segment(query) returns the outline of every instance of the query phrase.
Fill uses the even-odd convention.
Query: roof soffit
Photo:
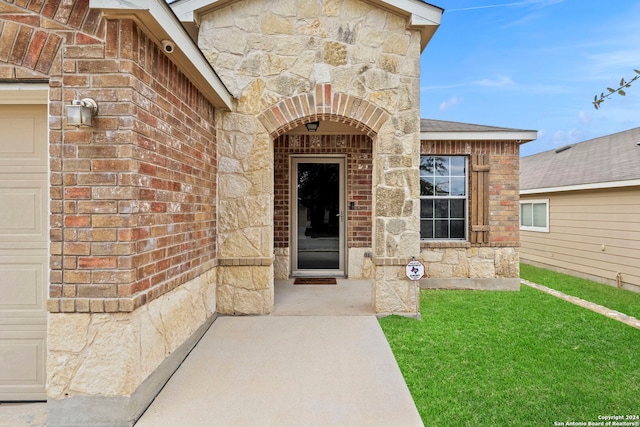
[[[408,18],[409,23],[408,28],[420,31],[421,35],[421,51],[424,49],[431,39],[439,26],[444,9],[438,7],[418,0],[364,0],[364,1]],[[176,15],[192,36],[197,32],[197,28],[200,24],[200,16],[225,6],[237,0],[180,0],[170,5]]]
[[[232,97],[227,88],[206,60],[202,53],[164,0],[90,0],[88,7],[102,11],[107,19],[131,19],[138,24],[145,33],[155,44],[162,45],[162,40],[171,40],[176,47],[170,55],[171,60],[193,83],[214,106],[219,108],[230,109],[232,105]]]

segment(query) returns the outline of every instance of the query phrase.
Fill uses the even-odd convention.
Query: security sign
[[[407,264],[406,269],[406,274],[409,279],[413,281],[417,281],[421,279],[424,275],[425,271],[425,267],[420,261],[412,260]]]

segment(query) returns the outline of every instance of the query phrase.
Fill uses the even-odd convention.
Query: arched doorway
[[[372,203],[373,139],[356,128],[342,123],[321,120],[318,132],[310,133],[301,125],[274,139],[274,219],[275,223],[274,240],[279,273],[276,278],[282,279],[292,276],[326,276],[362,278],[362,254],[372,248]],[[361,252],[361,257],[355,256],[355,252]]]

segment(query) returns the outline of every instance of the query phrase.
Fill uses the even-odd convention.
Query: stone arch
[[[375,137],[382,126],[389,119],[389,114],[383,109],[370,102],[346,93],[333,92],[331,84],[316,84],[315,92],[302,94],[282,100],[258,116],[258,118],[273,139],[302,124],[318,120],[327,120],[351,125],[367,134],[371,138]]]

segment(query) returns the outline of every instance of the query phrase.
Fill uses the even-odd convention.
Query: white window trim
[[[519,214],[519,218],[520,230],[524,231],[543,232],[549,233],[549,226],[550,222],[549,213],[549,199],[529,199],[525,200],[520,200],[520,207],[524,204],[539,204],[544,203],[546,208],[546,227],[526,226],[522,226],[522,219],[520,215],[522,210],[520,208]]]

